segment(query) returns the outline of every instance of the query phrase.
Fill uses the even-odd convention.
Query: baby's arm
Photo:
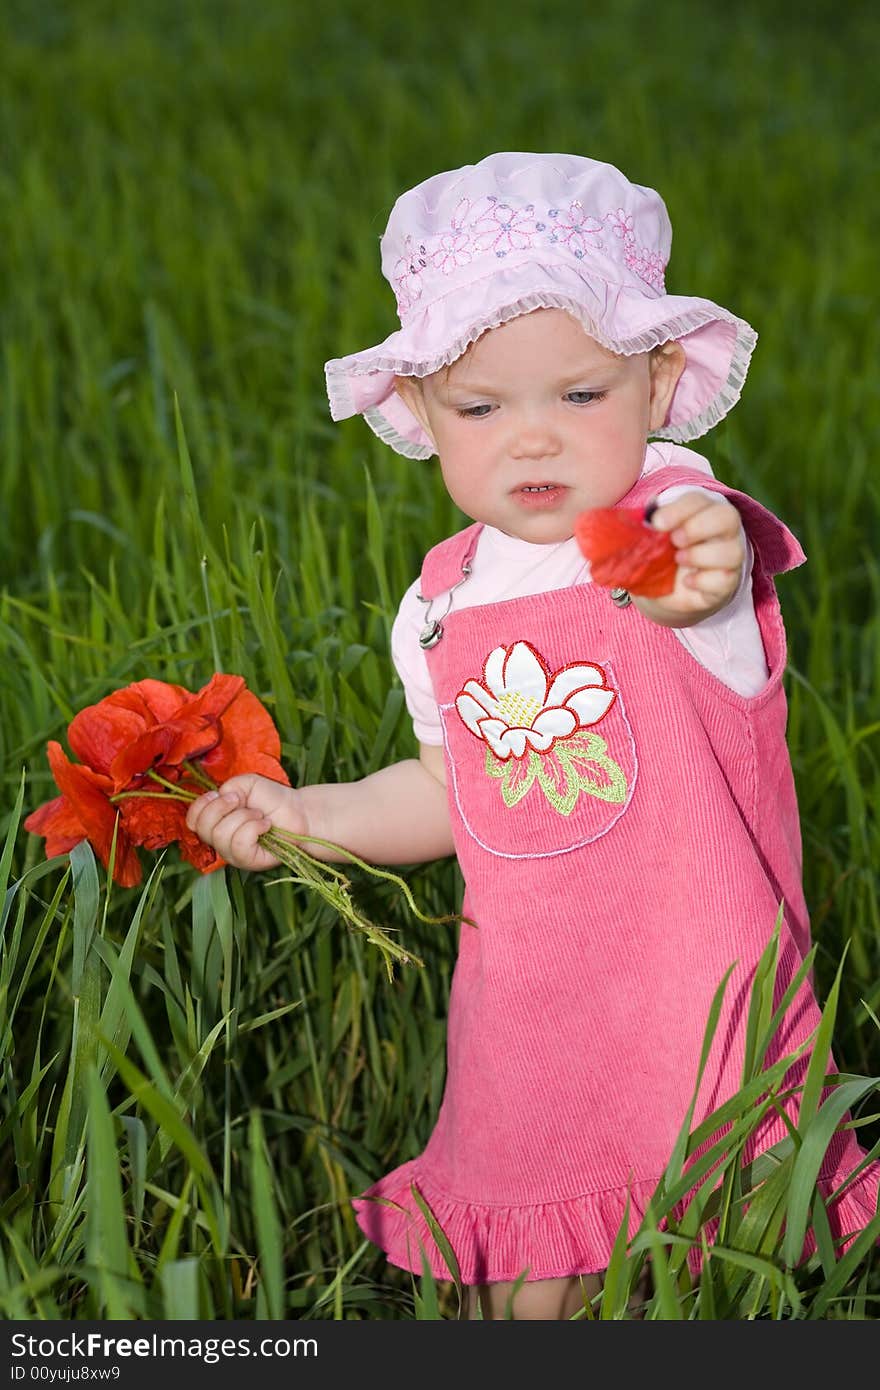
[[[670,594],[654,599],[633,596],[633,601],[643,614],[659,624],[674,627],[688,627],[709,618],[726,606],[738,591],[746,551],[745,535],[738,510],[721,495],[710,498],[703,493],[689,492],[657,508],[651,518],[651,525],[669,533],[676,550],[677,571],[675,586]]]
[[[420,744],[420,757],[393,764],[356,782],[319,784],[293,789],[256,774],[237,775],[191,804],[186,824],[228,862],[242,869],[264,870],[280,862],[257,843],[259,836],[272,826],[303,836],[310,834],[335,843],[366,861],[384,864],[414,863],[449,856],[454,850],[446,792],[443,749]],[[305,840],[303,847],[318,858],[338,862],[344,857]]]

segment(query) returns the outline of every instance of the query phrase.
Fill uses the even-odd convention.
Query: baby
[[[407,457],[437,457],[446,490],[473,523],[430,551],[395,620],[391,646],[418,740],[418,754],[353,783],[289,788],[255,775],[237,777],[192,805],[187,822],[231,864],[260,871],[276,862],[257,842],[269,825],[335,842],[367,860],[397,865],[457,854],[467,889],[449,1011],[446,1092],[425,1152],[402,1163],[354,1201],[359,1224],[397,1266],[420,1273],[423,1249],[437,1278],[450,1273],[413,1196],[414,1187],[445,1231],[468,1291],[467,1314],[502,1317],[515,1280],[527,1273],[512,1302],[515,1318],[565,1318],[597,1291],[628,1201],[634,1229],[666,1164],[691,1098],[709,1006],[723,975],[735,962],[693,1124],[738,1090],[749,982],[783,903],[780,987],[792,978],[810,947],[794,786],[785,740],[785,635],[772,577],[805,558],[790,531],[758,503],[715,480],[707,460],[680,445],[705,433],[738,399],[756,337],[749,325],[709,300],[664,292],[671,231],[663,200],[607,164],[574,155],[501,153],[430,179],[398,198],[382,241],[382,269],[396,292],[402,327],[382,344],[325,365],[333,418],[360,412],[379,436]],[[673,590],[651,600],[595,585],[573,533],[584,510],[642,506],[676,548]],[[876,1164],[828,1209],[836,1235],[865,1226],[876,1208]],[[818,1023],[817,1001],[803,984],[767,1062],[790,1053]],[[864,1155],[850,1132],[834,1136],[818,1184],[827,1200]],[[787,1136],[778,1115],[757,1130],[749,1156]]]

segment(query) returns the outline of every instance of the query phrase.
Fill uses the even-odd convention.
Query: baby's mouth
[[[554,482],[530,482],[522,485],[514,491],[514,497],[525,505],[534,507],[539,506],[552,506],[562,498],[566,490],[564,485]]]

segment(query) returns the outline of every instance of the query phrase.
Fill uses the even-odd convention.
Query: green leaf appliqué
[[[488,748],[486,754],[486,771],[490,776],[500,779],[502,797],[506,806],[516,806],[537,782],[549,803],[563,816],[571,815],[581,792],[613,804],[623,804],[628,788],[623,769],[607,754],[607,744],[599,735],[592,733],[579,733],[567,739],[556,741],[551,749],[543,755],[531,750],[526,758],[511,758],[502,763]]]
[[[491,749],[486,747],[486,771],[490,776],[501,779],[501,791],[503,800],[508,807],[516,806],[529,791],[540,771],[541,759],[539,754],[532,750],[526,758],[510,758],[504,762],[497,759]]]

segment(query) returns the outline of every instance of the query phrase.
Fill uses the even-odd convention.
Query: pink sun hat
[[[574,154],[499,152],[468,166],[434,175],[397,198],[380,243],[382,272],[395,291],[401,327],[377,345],[324,364],[332,419],[338,420],[360,413],[378,436],[406,457],[429,458],[436,449],[394,387],[394,375],[423,377],[456,360],[484,331],[539,307],[557,307],[569,311],[592,337],[612,352],[631,356],[673,339],[680,341],[687,359],[662,428],[652,431],[655,438],[683,442],[699,437],[725,416],[739,398],[757,335],[748,323],[708,299],[665,293],[664,274],[671,248],[671,225],[663,200],[654,190],[632,183],[614,166]]]

